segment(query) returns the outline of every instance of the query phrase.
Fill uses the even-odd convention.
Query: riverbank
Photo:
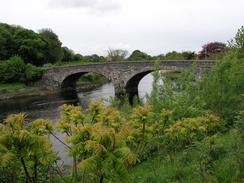
[[[14,99],[23,97],[36,96],[43,96],[49,94],[53,93],[52,92],[48,90],[43,87],[31,86],[26,86],[25,84],[21,83],[12,83],[10,84],[0,84],[0,101],[3,100]]]
[[[28,86],[22,83],[9,83],[7,84],[0,84],[0,101],[12,99],[16,99],[26,97],[30,97],[43,96],[53,94],[56,92],[48,90],[46,88],[38,86]],[[108,80],[103,78],[97,78],[93,80],[94,79],[87,79],[87,77],[83,77],[85,78],[81,78],[77,83],[77,89],[76,87],[77,92],[89,91],[101,86],[106,83],[108,83]]]

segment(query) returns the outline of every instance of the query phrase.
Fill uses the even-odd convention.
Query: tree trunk
[[[13,183],[14,183],[18,182],[16,180],[16,172],[15,167],[12,173],[12,179]]]
[[[142,132],[143,138],[142,136],[144,142],[145,130],[145,121],[143,124]]]
[[[73,156],[73,176],[75,179],[76,181],[77,179],[77,163],[76,156]]]
[[[38,169],[37,171],[38,164],[37,160],[38,161],[36,156],[34,156],[34,177],[33,182],[37,182],[37,179],[38,175],[37,177]]]
[[[33,183],[32,178],[30,176],[27,168],[24,160],[22,156],[20,159],[23,166],[26,177],[28,183]]]
[[[103,183],[103,178],[104,180],[103,174],[100,178],[99,183]]]

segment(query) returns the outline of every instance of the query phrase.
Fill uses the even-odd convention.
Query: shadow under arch
[[[139,83],[143,77],[150,73],[154,71],[155,70],[150,70],[142,72],[141,72],[131,77],[127,82],[125,87],[126,93],[128,96],[130,104],[134,103],[133,102],[134,97],[137,96],[138,98],[139,94],[138,89]]]
[[[180,70],[175,70],[171,69],[173,70],[150,70],[142,72],[139,73],[133,76],[127,81],[125,89],[129,99],[130,104],[133,104],[134,97],[139,97],[139,84],[142,79],[147,75],[150,73],[151,73],[159,71],[161,75],[163,75],[167,73],[180,73],[184,72]],[[173,75],[172,77],[168,77],[172,80],[176,79]]]
[[[65,98],[67,98],[78,99],[77,90],[77,81],[83,76],[87,74],[95,74],[101,76],[105,78],[109,81],[112,82],[106,76],[98,72],[94,72],[93,71],[89,72],[79,72],[72,74],[68,75],[62,82],[61,87],[61,95]]]

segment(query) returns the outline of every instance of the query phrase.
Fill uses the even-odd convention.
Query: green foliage
[[[117,179],[117,178],[123,180],[128,178],[127,167],[135,163],[137,159],[133,152],[127,147],[126,142],[128,135],[129,135],[127,126],[122,124],[120,113],[115,108],[106,107],[100,102],[92,102],[89,106],[86,114],[82,112],[80,108],[75,106],[65,105],[61,108],[62,113],[61,118],[57,123],[57,128],[62,132],[68,134],[67,142],[71,143],[70,153],[75,160],[75,166],[77,166],[74,171],[79,171],[77,176],[75,175],[77,180],[80,179],[88,181],[97,182],[111,181]]]
[[[39,35],[44,39],[47,44],[47,46],[45,50],[45,56],[47,61],[46,62],[50,63],[54,63],[62,60],[63,55],[61,47],[62,44],[59,39],[57,35],[50,29],[42,29],[39,31]]]
[[[34,121],[29,127],[27,124],[27,117],[25,113],[21,113],[17,115],[11,115],[7,117],[3,124],[0,124],[0,172],[4,171],[12,175],[12,177],[7,176],[0,173],[0,180],[10,182],[15,182],[18,180],[21,182],[27,181],[25,182],[31,183],[36,182],[42,180],[46,177],[46,172],[49,168],[57,159],[56,155],[54,152],[47,136],[52,129],[49,121],[40,120]]]
[[[22,57],[25,62],[33,64],[39,66],[43,64],[46,59],[45,58],[45,49],[47,45],[45,41],[43,40],[41,36],[33,31],[21,28],[16,28],[13,37],[15,44],[15,48],[14,53]]]
[[[182,54],[175,51],[171,51],[173,52],[169,52],[165,55],[165,59],[170,60],[184,60],[184,58]]]
[[[146,60],[150,60],[150,56],[145,53],[140,51],[141,50],[134,50],[131,55],[126,59],[132,61]]]
[[[25,64],[23,60],[18,56],[13,56],[15,57],[11,57],[8,61],[6,61],[0,64],[0,77],[1,83],[7,83],[22,82],[26,83],[30,81],[35,81],[41,78],[42,74],[42,69],[31,64]]]
[[[235,36],[234,39],[232,39],[229,43],[229,45],[232,50],[233,52],[234,50],[234,54],[237,55],[238,58],[243,58],[244,56],[244,26],[243,26],[239,29],[238,30],[238,31]]]
[[[230,55],[224,58],[224,59],[217,63],[212,72],[207,75],[203,80],[201,84],[201,95],[206,104],[206,108],[207,108],[220,115],[226,118],[232,119],[238,112],[244,109],[243,97],[244,91],[244,59],[237,58]]]
[[[37,67],[31,64],[26,64],[25,69],[25,80],[26,82],[31,81],[35,81],[41,78],[41,77],[43,73],[43,69],[39,67]]]
[[[215,134],[222,131],[223,129],[223,124],[217,116],[211,115],[206,115],[208,116],[204,116],[192,118],[186,118],[179,121],[176,121],[175,123],[165,130],[166,139],[167,143],[173,143],[175,147],[180,146],[180,147],[184,147],[193,143],[193,141],[197,141],[201,140],[207,136]]]
[[[75,54],[73,50],[72,50],[67,47],[62,47],[62,52],[63,54],[62,61],[70,61],[74,60],[74,56]]]
[[[0,79],[2,83],[20,82],[23,82],[25,79],[25,74],[24,76],[25,70],[25,64],[23,60],[19,57],[17,56],[13,56],[15,57],[11,57],[10,60],[9,60],[5,62],[0,64]]]

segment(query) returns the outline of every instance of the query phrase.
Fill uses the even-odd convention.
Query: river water
[[[112,83],[107,83],[99,87],[94,89],[90,91],[82,92],[77,93],[77,97],[72,94],[70,96],[68,92],[66,96],[58,94],[44,96],[32,97],[26,97],[19,99],[8,100],[4,101],[0,101],[0,119],[4,118],[6,115],[15,113],[24,112],[28,114],[31,119],[42,118],[53,120],[59,119],[59,107],[63,104],[76,104],[85,107],[89,101],[101,99],[109,99],[109,97],[114,97],[114,87]],[[139,98],[145,101],[145,95],[151,92],[153,78],[151,74],[148,74],[140,81],[138,91],[139,89]]]
[[[109,99],[110,97],[114,97],[114,87],[112,83],[108,83],[101,86],[90,91],[76,93],[78,94],[74,96],[72,93],[70,96],[68,92],[65,97],[59,94],[43,96],[33,97],[27,97],[19,99],[8,100],[4,101],[0,101],[0,119],[4,119],[6,115],[11,114],[22,112],[27,113],[28,117],[32,119],[42,118],[51,120],[54,124],[60,115],[59,112],[59,107],[63,104],[73,104],[80,105],[83,107],[85,107],[89,101],[101,99]],[[148,74],[140,81],[138,90],[140,99],[145,101],[146,94],[150,94],[152,87],[153,76],[150,74]],[[71,159],[67,157],[67,153],[65,148],[60,142],[55,139],[51,137],[51,140],[55,149],[58,153],[61,159],[64,164],[71,164]],[[64,139],[63,135],[57,132],[56,132],[60,139]]]

